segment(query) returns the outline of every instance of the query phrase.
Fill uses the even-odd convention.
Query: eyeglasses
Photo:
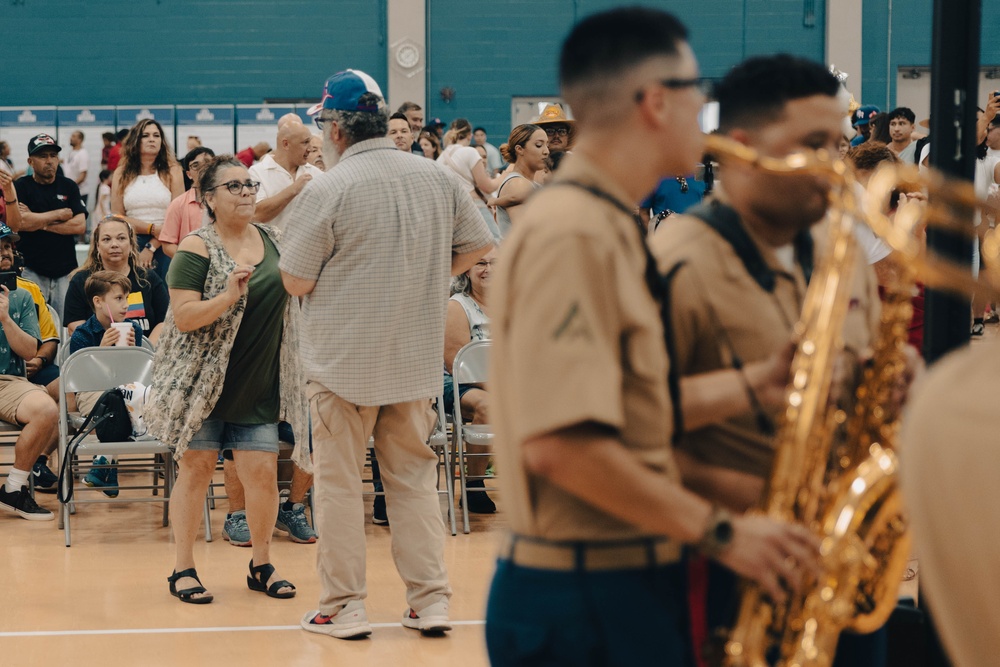
[[[556,128],[545,128],[544,130],[546,134],[550,138],[554,136],[567,137],[569,133],[569,129],[565,127],[560,127]]]
[[[325,123],[327,123],[335,119],[328,117],[314,117],[313,119],[316,126],[322,133],[324,130],[323,128]]]
[[[492,260],[488,261],[482,260],[476,263],[475,267],[481,270],[487,268],[487,267],[492,268],[496,260]]]
[[[678,90],[686,88],[697,88],[699,92],[706,96],[710,96],[713,86],[713,82],[711,79],[700,77],[686,79],[670,78],[654,82],[664,87],[673,90]],[[644,90],[638,90],[635,96],[636,103],[641,101],[644,95]]]
[[[213,187],[208,189],[216,189],[222,187],[226,187],[229,192],[234,195],[240,195],[245,187],[250,194],[256,194],[260,185],[259,181],[248,180],[244,182],[234,180]]]

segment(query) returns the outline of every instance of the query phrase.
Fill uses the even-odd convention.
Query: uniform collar
[[[723,211],[711,217],[729,218],[728,222],[738,227],[733,234],[727,234],[722,230],[716,229],[731,245],[747,270],[758,284],[768,292],[774,291],[774,275],[782,275],[794,281],[798,275],[808,281],[812,274],[814,254],[811,234],[809,230],[799,234],[792,242],[795,250],[795,265],[801,270],[801,274],[790,272],[784,263],[780,261],[774,248],[744,222],[738,212],[729,205],[724,191],[720,188],[700,206],[710,209],[714,207],[722,207]],[[734,242],[733,235],[740,236],[751,245]],[[693,210],[687,212],[704,219]],[[761,260],[765,266],[760,266]]]
[[[552,183],[567,181],[571,181],[599,189],[611,196],[627,210],[633,210],[636,206],[636,202],[630,201],[628,194],[602,169],[581,155],[569,153],[561,163]]]

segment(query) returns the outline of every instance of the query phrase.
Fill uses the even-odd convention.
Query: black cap
[[[54,149],[58,154],[62,149],[56,142],[54,138],[45,133],[34,136],[28,143],[28,155],[30,156],[43,149]]]
[[[17,242],[21,239],[17,233],[16,233],[8,226],[6,224],[0,223],[0,241],[4,238],[10,237],[12,241]]]

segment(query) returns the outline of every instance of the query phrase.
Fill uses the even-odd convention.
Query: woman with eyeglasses
[[[113,175],[111,208],[113,213],[125,219],[133,227],[139,246],[138,263],[144,269],[154,268],[161,278],[165,277],[170,260],[162,251],[158,239],[169,203],[184,192],[183,173],[170,148],[160,124],[153,119],[142,119],[130,130],[121,147],[121,160]]]
[[[127,276],[131,283],[131,291],[128,297],[127,319],[136,321],[142,329],[144,335],[154,344],[158,341],[169,306],[169,299],[166,285],[155,272],[140,267],[136,237],[133,229],[123,217],[112,215],[104,218],[94,228],[86,261],[71,276],[65,299],[63,319],[70,334],[93,314],[91,305],[85,294],[85,285],[88,277],[93,273],[106,270],[114,271]]]
[[[454,403],[454,388],[451,373],[455,356],[462,347],[474,340],[486,340],[490,338],[490,321],[487,300],[487,289],[497,253],[495,248],[469,270],[453,279],[450,298],[447,306],[444,357],[444,389],[443,393],[445,410],[452,411]],[[488,424],[488,394],[481,384],[459,384],[459,399],[462,418],[474,424]],[[467,474],[470,478],[468,488],[486,489],[483,478],[487,469],[488,457],[475,455],[466,459]],[[487,514],[496,512],[496,506],[484,490],[468,491],[468,512]],[[489,445],[467,445],[467,452],[474,454],[487,454],[490,450]]]
[[[276,573],[268,552],[278,510],[277,477],[278,421],[289,421],[295,433],[307,433],[307,411],[298,345],[298,305],[285,292],[279,270],[279,231],[269,225],[253,224],[258,186],[242,163],[228,155],[211,160],[201,173],[201,200],[208,216],[208,223],[181,240],[167,277],[171,304],[156,353],[152,399],[143,413],[153,436],[174,445],[180,473],[170,501],[170,514],[175,540],[175,571],[168,579],[170,593],[186,603],[205,604],[214,599],[198,579],[192,548],[199,529],[205,495],[220,453],[233,459],[246,496],[246,514],[253,550],[246,586],[274,598],[292,598],[296,587]],[[308,447],[301,447],[302,438],[292,456],[301,468],[311,470]]]

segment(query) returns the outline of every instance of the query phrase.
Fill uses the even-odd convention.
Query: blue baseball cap
[[[315,115],[324,109],[358,112],[378,112],[378,106],[370,104],[360,104],[360,97],[367,93],[372,93],[384,99],[381,89],[375,80],[367,74],[359,70],[348,69],[337,73],[328,78],[325,84],[321,101],[308,110],[307,114],[311,116]]]
[[[867,106],[862,106],[855,111],[852,117],[852,126],[868,125],[873,118],[880,113],[879,107],[872,105],[865,105]]]

